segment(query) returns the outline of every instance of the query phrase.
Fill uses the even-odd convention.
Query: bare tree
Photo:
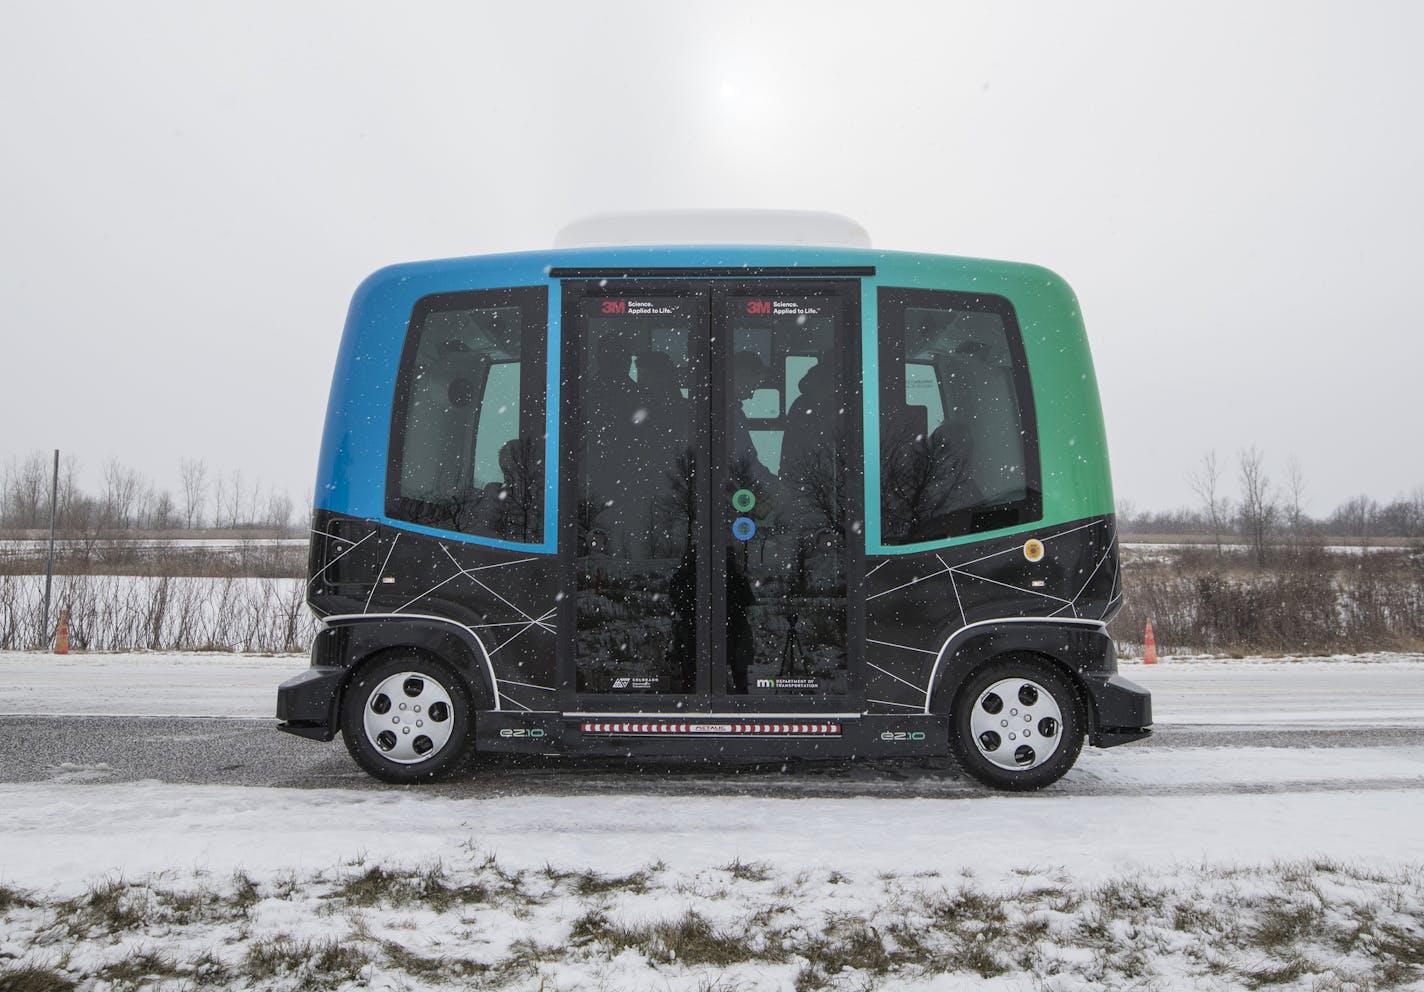
[[[1272,492],[1272,484],[1263,467],[1263,457],[1256,446],[1239,451],[1239,467],[1242,492],[1242,504],[1240,508],[1240,516],[1243,528],[1254,549],[1258,567],[1264,567],[1266,559],[1266,536],[1274,523],[1278,510]]]
[[[1230,513],[1230,499],[1218,493],[1220,478],[1219,467],[1215,451],[1211,451],[1204,455],[1200,466],[1188,474],[1187,479],[1188,485],[1201,501],[1202,509],[1213,531],[1218,554],[1222,553],[1222,535]]]
[[[183,510],[186,529],[192,529],[200,524],[207,495],[207,468],[203,459],[183,458],[180,462],[180,473],[183,495]]]
[[[273,490],[269,491],[266,514],[268,526],[284,533],[290,528],[293,506],[293,502],[289,494],[284,491]]]
[[[171,493],[167,490],[163,490],[154,496],[147,516],[151,527],[156,530],[172,530],[178,520],[176,504]]]
[[[61,530],[72,532],[82,530],[92,512],[92,500],[78,488],[79,462],[76,456],[68,454],[62,457],[58,485],[58,525]]]
[[[1331,522],[1334,529],[1342,535],[1357,538],[1363,546],[1368,547],[1375,533],[1380,515],[1380,508],[1377,502],[1367,496],[1361,495],[1350,500],[1338,507],[1332,516]]]
[[[1137,517],[1137,507],[1133,501],[1118,497],[1115,502],[1115,516],[1119,533],[1130,531],[1135,525]]]
[[[1292,539],[1297,540],[1301,539],[1304,524],[1307,519],[1303,506],[1303,499],[1306,488],[1302,467],[1298,458],[1292,456],[1287,463],[1285,516]]]
[[[229,474],[219,473],[215,481],[215,524],[233,529],[240,523],[245,505],[246,489],[240,467]]]
[[[227,478],[224,473],[218,472],[212,478],[212,496],[213,508],[212,527],[223,527],[226,521],[227,489]]]
[[[141,501],[145,487],[142,479],[135,470],[125,467],[114,457],[105,462],[104,471],[103,521],[108,526],[121,529],[129,529],[135,522],[136,511],[141,509]]]
[[[19,462],[12,458],[5,467],[3,485],[0,489],[0,494],[3,498],[3,510],[0,515],[8,526],[23,528],[38,528],[46,525],[49,496],[50,462],[43,452],[33,451]]]
[[[253,482],[247,493],[247,498],[242,507],[241,516],[241,522],[249,525],[258,522],[258,507],[260,502],[261,482],[259,478]]]

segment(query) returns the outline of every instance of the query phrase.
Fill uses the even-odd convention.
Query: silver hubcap
[[[448,742],[452,734],[454,704],[447,690],[428,675],[416,672],[400,672],[385,678],[372,691],[365,705],[363,719],[365,733],[370,744],[387,759],[400,764],[412,764],[433,759]]]
[[[970,718],[970,727],[980,754],[996,766],[1011,770],[1028,770],[1044,763],[1058,750],[1062,737],[1062,713],[1055,699],[1042,685],[1026,678],[1008,678],[993,683],[982,692],[976,701]]]

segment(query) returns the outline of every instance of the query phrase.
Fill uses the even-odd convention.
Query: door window
[[[705,420],[705,374],[691,347],[692,332],[706,321],[703,297],[618,297],[587,297],[580,303],[577,342],[576,380],[569,390],[578,400],[575,465],[576,509],[576,680],[579,693],[687,693],[695,690],[699,608],[696,545],[697,498],[696,479]]]
[[[725,590],[724,678],[714,676],[713,691],[739,695],[838,695],[847,692],[846,597],[848,411],[841,300],[833,296],[788,297],[772,294],[727,297],[720,301],[730,357],[725,362],[722,430],[725,447],[725,479],[714,479],[714,532],[722,553],[714,565],[714,580]]]

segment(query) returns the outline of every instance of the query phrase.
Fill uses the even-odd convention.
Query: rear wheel
[[[1040,789],[1061,778],[1074,764],[1084,742],[1086,717],[1082,697],[1068,676],[1050,662],[1032,655],[1008,655],[990,662],[965,681],[955,698],[951,714],[951,747],[964,770],[979,781],[999,789],[1025,791]]]
[[[473,751],[472,701],[467,685],[449,666],[421,654],[403,653],[381,657],[364,666],[347,686],[341,707],[341,728],[346,746],[358,764],[376,778],[391,783],[416,783],[448,775],[462,768]]]

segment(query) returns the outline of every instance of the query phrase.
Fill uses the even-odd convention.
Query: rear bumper
[[[337,709],[341,687],[348,669],[337,667],[312,667],[282,683],[278,690],[276,715],[279,722],[278,729],[299,736],[320,741],[331,741],[335,735],[337,724]]]
[[[1150,735],[1152,722],[1150,691],[1115,673],[1082,672],[1083,682],[1092,700],[1095,719],[1090,741],[1093,746],[1109,747],[1141,739]]]

